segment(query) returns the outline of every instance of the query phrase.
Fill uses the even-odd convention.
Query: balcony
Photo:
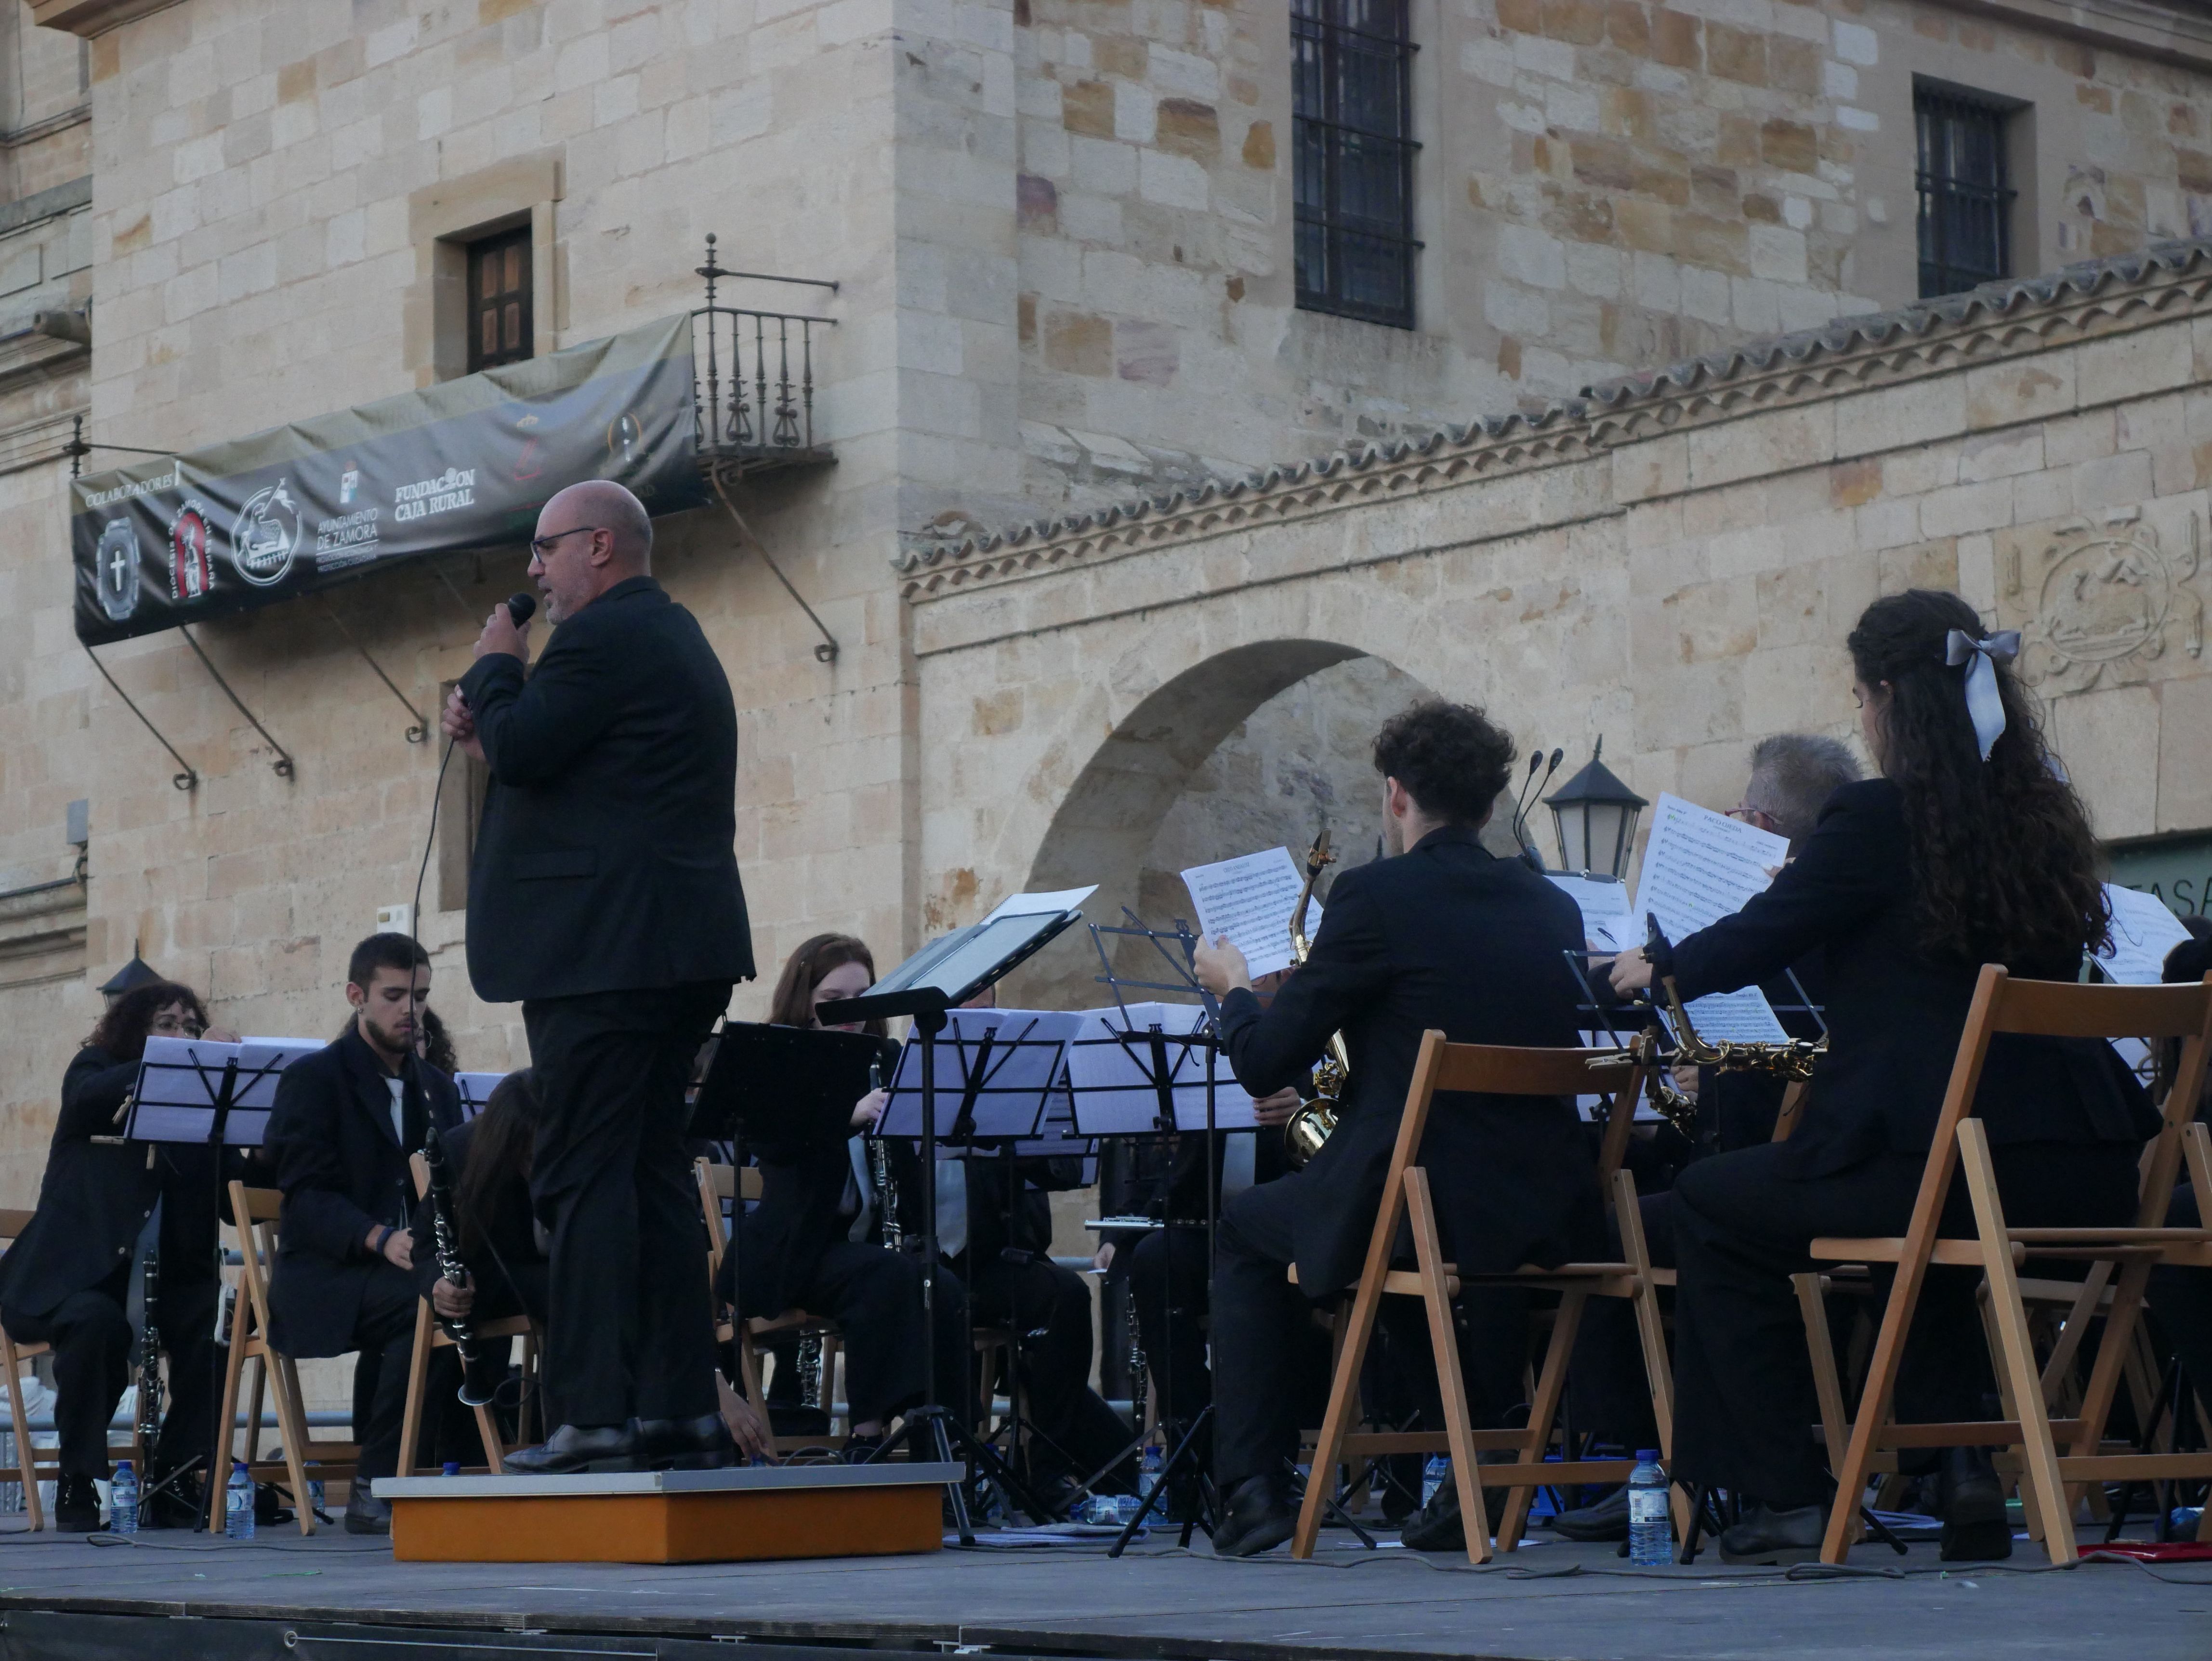
[[[819,279],[772,277],[723,269],[717,260],[714,235],[708,235],[706,263],[696,270],[706,284],[706,304],[692,312],[696,438],[701,465],[712,478],[725,481],[772,471],[828,465],[836,458],[814,431],[815,349],[836,320],[822,317],[732,307],[717,303],[718,284],[726,278],[746,278],[836,289],[836,283]]]

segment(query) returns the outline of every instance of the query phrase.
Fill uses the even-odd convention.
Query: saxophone
[[[898,1219],[898,1193],[891,1171],[887,1141],[880,1136],[871,1135],[868,1139],[869,1162],[878,1219],[880,1243],[885,1249],[896,1251],[903,1250],[903,1238]],[[870,1062],[871,1092],[881,1090],[880,1062]]]
[[[466,1286],[469,1276],[459,1247],[451,1171],[435,1126],[427,1129],[422,1152],[428,1171],[436,1262],[444,1280],[457,1287]],[[483,1358],[471,1318],[451,1319],[440,1316],[439,1320],[459,1354],[464,1369],[459,1399],[471,1407],[484,1405],[493,1400],[492,1393],[477,1388]]]
[[[1331,1035],[1323,1058],[1313,1071],[1313,1096],[1284,1125],[1285,1158],[1291,1169],[1303,1169],[1336,1128],[1342,1099],[1350,1082],[1350,1063],[1341,1031]],[[1317,878],[1335,856],[1329,850],[1329,833],[1324,826],[1307,855],[1305,879],[1290,921],[1289,934],[1295,963],[1305,964],[1310,949],[1304,922]]]

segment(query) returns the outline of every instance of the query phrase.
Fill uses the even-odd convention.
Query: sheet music
[[[1149,1029],[1156,1024],[1162,1029],[1170,1080],[1170,1098],[1177,1129],[1203,1130],[1206,1124],[1206,1057],[1205,1050],[1176,1041],[1196,1030],[1206,1017],[1202,1006],[1160,1003],[1130,1003],[1126,1007],[1110,1007],[1083,1012],[1077,1037],[1068,1048],[1067,1066],[1075,1129],[1081,1136],[1147,1134],[1158,1129],[1159,1101],[1152,1071]],[[1219,1130],[1255,1129],[1253,1098],[1237,1084],[1224,1056],[1214,1067],[1214,1125]]]
[[[1016,894],[1006,899],[981,921],[987,924],[1004,916],[1049,913],[1057,914],[1077,910],[1097,889],[1097,884],[1082,887],[1060,891]]]
[[[1643,930],[1637,925],[1626,883],[1567,873],[1547,872],[1546,879],[1576,899],[1581,911],[1586,946],[1592,951],[1612,952],[1628,949],[1642,943]]]
[[[1250,973],[1255,977],[1291,967],[1293,960],[1288,932],[1291,914],[1304,885],[1304,874],[1286,848],[1281,846],[1218,863],[1188,868],[1180,873],[1197,911],[1200,935],[1209,942],[1224,934],[1243,953]],[[1321,927],[1322,906],[1310,901],[1307,922],[1309,939]]]
[[[1669,940],[1676,941],[1741,910],[1749,899],[1764,891],[1788,855],[1788,839],[1662,792],[1642,861],[1632,915],[1639,928],[1646,914],[1655,917]],[[1789,1037],[1764,995],[1754,985],[1733,993],[1712,995],[1690,1001],[1688,1012],[1701,1035],[1717,1041],[1784,1043]]]
[[[223,1139],[228,1147],[258,1147],[263,1141],[279,1076],[291,1062],[326,1047],[321,1040],[255,1038],[234,1044],[197,1039],[155,1036],[147,1038],[125,1135],[136,1141],[195,1142],[207,1140],[225,1073],[234,1062],[237,1070]]]
[[[2095,956],[2096,964],[2114,981],[2124,984],[2160,984],[2165,959],[2172,948],[2191,938],[2180,919],[2154,894],[2109,883],[2104,888],[2112,910],[2112,935],[2106,952]]]
[[[459,1096],[464,1123],[473,1118],[488,1105],[492,1092],[508,1075],[503,1073],[460,1072],[452,1075]]]
[[[1081,1026],[1081,1017],[1071,1012],[955,1009],[935,1043],[936,1135],[945,1137],[954,1127],[977,1056],[983,1058],[974,1103],[975,1135],[981,1139],[1036,1138],[1047,1111],[1048,1097],[1061,1078],[1066,1045]],[[909,1037],[900,1056],[877,1135],[913,1140],[921,1135],[921,1039]],[[992,1042],[988,1055],[981,1047],[987,1036]]]

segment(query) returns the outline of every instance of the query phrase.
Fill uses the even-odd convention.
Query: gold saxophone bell
[[[1340,1112],[1340,1105],[1350,1082],[1350,1065],[1341,1031],[1331,1035],[1325,1056],[1313,1072],[1313,1096],[1285,1124],[1284,1139],[1285,1160],[1292,1170],[1303,1169],[1335,1129]],[[1289,931],[1294,962],[1302,966],[1307,960],[1310,946],[1304,928],[1308,909],[1318,876],[1334,858],[1329,850],[1329,832],[1324,827],[1307,855],[1305,880],[1290,922]]]

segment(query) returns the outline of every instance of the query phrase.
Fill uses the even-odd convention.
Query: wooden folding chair
[[[21,1363],[51,1350],[44,1342],[15,1343],[0,1327],[0,1368],[4,1366],[18,1475],[32,1532],[44,1528],[44,1511],[39,1491],[40,1481],[59,1478],[58,1461],[40,1463],[33,1446],[21,1379]],[[0,1210],[0,1244],[9,1246],[26,1232],[34,1214],[29,1210]]]
[[[798,1309],[787,1310],[773,1317],[755,1317],[736,1324],[727,1311],[718,1306],[715,1324],[717,1343],[736,1342],[740,1379],[749,1400],[766,1412],[759,1341],[787,1334],[816,1337],[822,1346],[822,1372],[825,1405],[835,1402],[834,1380],[842,1334],[835,1323]],[[708,1241],[709,1286],[714,1285],[731,1241],[722,1208],[741,1196],[745,1202],[760,1198],[763,1180],[757,1167],[738,1168],[699,1158],[694,1167]],[[779,1455],[819,1445],[820,1437],[774,1437],[774,1451]]]
[[[477,1323],[477,1340],[505,1343],[518,1336],[523,1340],[522,1392],[518,1409],[517,1443],[506,1444],[489,1404],[474,1405],[471,1409],[486,1457],[485,1469],[491,1475],[504,1475],[504,1455],[535,1443],[529,1429],[544,1341],[542,1330],[525,1314]],[[419,1466],[417,1456],[432,1355],[436,1349],[454,1348],[453,1342],[437,1319],[429,1298],[419,1299],[397,1473],[401,1477],[413,1476]],[[428,1190],[428,1170],[422,1153],[410,1154],[410,1164],[418,1199]],[[433,1244],[426,1238],[416,1243],[421,1251],[430,1252]]]
[[[356,1475],[360,1449],[356,1444],[310,1441],[295,1363],[270,1343],[269,1280],[276,1260],[282,1194],[275,1189],[252,1189],[234,1179],[228,1184],[232,1216],[237,1228],[241,1261],[207,1497],[210,1530],[219,1532],[224,1528],[227,1482],[234,1459],[234,1427],[244,1367],[248,1360],[260,1362],[246,1431],[245,1459],[252,1479],[288,1482],[301,1533],[313,1535],[315,1524],[306,1468],[311,1454],[322,1478],[351,1482]],[[281,1463],[258,1459],[264,1389],[272,1398],[284,1456]]]
[[[2196,986],[2111,986],[2013,980],[2000,965],[1983,967],[1906,1233],[1903,1237],[1814,1239],[1809,1251],[1817,1260],[1896,1263],[1896,1274],[1838,1477],[1838,1491],[1823,1546],[1823,1561],[1842,1563],[1856,1533],[1860,1500],[1880,1451],[1973,1445],[2019,1450],[2023,1502],[2054,1564],[2077,1559],[2070,1484],[2212,1475],[2212,1452],[2143,1455],[2102,1451],[2104,1428],[2131,1347],[2150,1270],[2160,1262],[2212,1269],[2212,1228],[2171,1229],[2161,1226],[2185,1153],[2202,1202],[2212,1199],[2212,1147],[2194,1118],[2212,1034],[2212,977]],[[2142,1200],[2134,1227],[2012,1228],[2005,1221],[1985,1128],[1972,1110],[1990,1042],[1996,1034],[2184,1040],[2179,1068],[2164,1108],[2160,1131],[2146,1153]],[[1893,1421],[1893,1395],[1905,1335],[1931,1263],[1983,1268],[1987,1278],[1994,1365],[2009,1420],[1904,1425]],[[2032,1256],[2112,1264],[2103,1336],[2076,1415],[2051,1418],[2023,1307],[2018,1265]],[[1962,1170],[1974,1208],[1975,1236],[1939,1238],[1936,1232],[1951,1181]],[[2085,1320],[2103,1297],[2084,1284]],[[2073,1451],[2057,1454],[2061,1437]]]
[[[1313,1456],[1291,1555],[1303,1559],[1313,1554],[1338,1463],[1346,1455],[1450,1451],[1470,1562],[1489,1561],[1491,1530],[1482,1494],[1485,1484],[1510,1488],[1497,1540],[1499,1551],[1516,1548],[1535,1489],[1553,1483],[1626,1482],[1635,1467],[1633,1459],[1546,1461],[1583,1312],[1594,1295],[1632,1299],[1662,1455],[1671,1457],[1672,1378],[1632,1176],[1619,1167],[1644,1079],[1642,1066],[1630,1065],[1613,1093],[1600,1162],[1622,1235],[1625,1261],[1476,1274],[1443,1261],[1428,1172],[1416,1161],[1437,1091],[1572,1098],[1607,1077],[1590,1068],[1589,1061],[1617,1052],[1450,1044],[1438,1031],[1424,1034],[1365,1260],[1340,1335],[1328,1406]],[[1517,1286],[1560,1293],[1528,1424],[1522,1430],[1474,1430],[1470,1421],[1451,1304],[1464,1287]],[[1383,1295],[1419,1296],[1425,1305],[1446,1421],[1443,1433],[1354,1433],[1360,1372]],[[1405,1272],[1389,1268],[1401,1219],[1410,1219],[1417,1268]],[[1476,1454],[1486,1451],[1510,1451],[1513,1463],[1478,1465]],[[1677,1489],[1674,1500],[1679,1526],[1687,1526],[1686,1504]]]

